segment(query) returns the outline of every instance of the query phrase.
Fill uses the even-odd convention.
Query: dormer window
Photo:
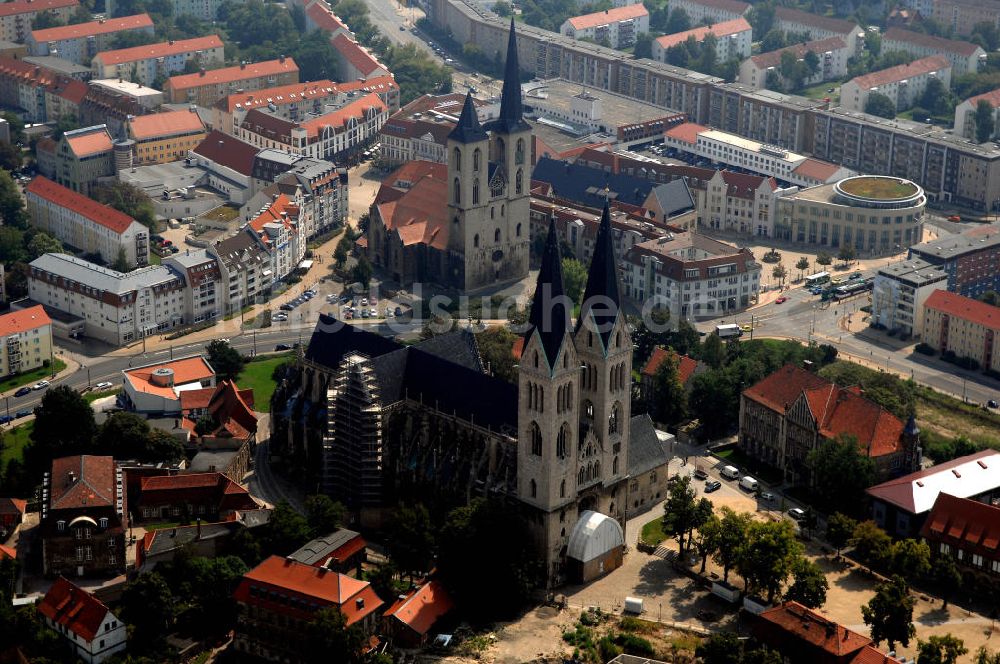
[[[99,523],[101,529],[106,529],[108,526],[108,520],[105,516],[105,518],[100,518]]]
[[[64,520],[59,520],[57,523],[57,530],[61,532],[66,530],[65,529],[66,523]]]

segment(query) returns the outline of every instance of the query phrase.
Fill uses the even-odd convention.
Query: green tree
[[[988,651],[983,645],[977,651],[974,661],[974,664],[1000,664],[1000,651],[992,652]]]
[[[316,612],[307,626],[303,638],[304,660],[310,664],[325,664],[329,662],[343,662],[347,664],[360,664],[365,661],[363,650],[367,637],[359,624],[348,626],[343,614],[337,607],[329,607]]]
[[[28,244],[28,260],[31,261],[46,253],[63,253],[63,247],[60,241],[52,236],[44,232],[38,232],[33,235]]]
[[[0,261],[7,265],[14,263],[24,262],[28,259],[28,254],[24,246],[25,232],[18,228],[9,226],[0,227]]]
[[[670,11],[665,32],[668,34],[683,32],[691,28],[691,21],[686,11],[682,8],[678,8]]]
[[[476,342],[481,358],[493,375],[511,383],[517,383],[517,371],[512,350],[514,344],[519,337],[506,326],[498,325],[488,328],[476,334]]]
[[[130,631],[130,647],[136,647],[140,652],[154,649],[168,632],[174,616],[175,599],[166,581],[160,573],[155,571],[142,575],[126,585],[121,598],[121,618],[132,627]]]
[[[743,645],[736,632],[725,631],[711,634],[708,638],[701,641],[696,648],[695,655],[705,664],[742,664],[742,655]]]
[[[947,86],[938,78],[935,77],[930,79],[919,101],[919,105],[930,112],[933,116],[944,116],[954,113],[951,94]]]
[[[184,457],[184,448],[182,443],[175,436],[164,430],[151,428],[149,435],[145,443],[145,455],[144,460],[151,461],[178,461]]]
[[[60,116],[53,129],[52,139],[58,142],[64,133],[80,128],[80,125],[75,115],[70,114]]]
[[[497,14],[502,17],[507,17],[511,16],[513,12],[511,4],[506,0],[497,0],[492,9]]]
[[[433,534],[434,528],[427,508],[420,503],[411,507],[404,505],[398,506],[389,524],[389,553],[400,570],[409,574],[427,572],[432,565],[435,543]]]
[[[779,29],[771,29],[764,33],[764,35],[761,41],[761,48],[762,52],[769,52],[781,49],[787,45],[787,41],[785,37],[785,33]]]
[[[892,572],[905,578],[913,579],[923,577],[931,571],[931,552],[927,543],[910,538],[894,542],[890,548],[890,564]]]
[[[968,650],[962,640],[949,634],[938,636],[930,636],[927,641],[918,640],[918,647],[917,664],[955,664],[961,656],[967,654]]]
[[[822,442],[806,456],[806,464],[811,470],[812,484],[820,506],[831,511],[839,508],[850,514],[859,515],[864,511],[866,489],[875,483],[875,461],[863,453],[855,437],[848,434],[840,434],[835,440]]]
[[[784,659],[779,651],[768,649],[765,645],[752,650],[746,651],[742,657],[741,664],[784,664]]]
[[[978,299],[983,302],[984,302],[993,306],[1000,306],[1000,294],[993,290],[988,290],[981,295]]]
[[[31,443],[26,450],[25,456],[29,473],[38,475],[47,470],[53,459],[74,455],[91,453],[97,428],[93,410],[83,397],[73,389],[64,385],[48,388],[43,395],[40,405],[34,409],[35,421],[30,436]]]
[[[852,245],[845,245],[840,246],[838,253],[838,259],[846,263],[850,263],[857,259],[857,249]]]
[[[352,279],[356,282],[361,283],[364,288],[368,288],[373,274],[373,269],[371,264],[363,254],[358,260],[352,271]]]
[[[274,555],[287,556],[312,539],[312,532],[305,517],[294,510],[288,502],[280,501],[273,510],[267,524],[261,527],[262,531],[259,541],[261,555],[265,556]]]
[[[778,281],[779,288],[784,285],[784,281],[788,274],[787,270],[782,264],[778,264],[773,267],[772,272],[772,277]]]
[[[702,360],[709,366],[714,369],[720,369],[726,361],[726,347],[722,340],[718,334],[712,333],[705,336],[702,342],[700,355]]]
[[[821,251],[817,255],[815,262],[825,268],[832,264],[833,260],[832,256],[829,253]]]
[[[889,119],[895,118],[896,114],[896,104],[887,96],[878,92],[870,92],[864,108],[866,113]]]
[[[704,498],[698,500],[696,490],[692,487],[690,477],[682,476],[671,484],[668,491],[668,497],[664,504],[664,515],[662,523],[663,532],[677,540],[679,552],[682,556],[686,550],[685,542],[692,532],[706,522],[712,513],[711,502]]]
[[[821,568],[814,562],[803,558],[798,561],[792,572],[793,581],[784,595],[786,600],[796,601],[810,608],[816,609],[822,607],[825,603],[829,585],[826,577]]]
[[[22,149],[15,144],[9,143],[0,143],[0,168],[10,171],[18,169],[22,166],[23,160],[23,154]]]
[[[340,240],[336,246],[334,253],[334,261],[337,269],[343,269],[347,261],[351,249],[352,243],[349,237],[345,234]]]
[[[652,410],[656,421],[669,425],[675,425],[683,420],[687,414],[687,393],[680,380],[679,373],[679,357],[673,354],[667,356],[657,369],[652,380],[653,391],[652,398]]]
[[[895,650],[895,644],[899,643],[906,647],[916,632],[912,619],[914,600],[910,594],[908,585],[902,577],[894,575],[891,580],[877,584],[874,596],[867,605],[861,606],[864,622],[870,627],[872,640],[878,645],[887,640],[889,650]]]
[[[736,568],[745,581],[747,591],[766,594],[768,603],[772,603],[783,585],[802,557],[802,546],[796,538],[795,531],[790,521],[783,520],[778,522],[752,522],[747,529],[746,536],[739,549]]]
[[[890,558],[892,541],[888,534],[873,521],[869,520],[858,523],[849,542],[853,548],[856,556],[865,564],[870,567],[877,567],[886,563]]]
[[[4,225],[16,229],[23,229],[27,227],[28,217],[25,207],[24,200],[11,175],[8,171],[0,169],[0,218]]]
[[[718,519],[718,528],[711,534],[714,538],[714,547],[713,560],[723,568],[723,581],[728,582],[729,573],[739,560],[739,549],[753,520],[752,514],[746,513],[739,513],[727,506],[722,506],[719,511],[721,515]]]
[[[949,601],[955,592],[961,589],[963,582],[963,578],[955,563],[954,559],[949,555],[939,555],[934,558],[932,565],[932,577],[934,581],[940,589],[943,601],[942,608],[946,609]]]
[[[652,43],[659,35],[653,32],[644,32],[637,35],[633,49],[633,53],[636,58],[652,58]]]
[[[692,68],[710,75],[716,74],[718,63],[717,50],[718,38],[713,34],[709,33],[702,41],[699,55],[697,60]]]
[[[725,435],[733,427],[733,418],[725,415],[738,412],[738,387],[727,372],[723,370],[710,370],[694,376],[691,381],[691,390],[689,398],[689,408],[693,416],[700,421],[707,439],[712,440]]]
[[[799,277],[800,281],[803,277],[804,271],[808,269],[810,265],[809,259],[805,257],[801,257],[795,264],[795,268],[799,270],[800,274]]]
[[[50,10],[46,10],[36,14],[34,19],[31,24],[32,30],[40,30],[55,27],[59,27],[65,25],[54,12]]]
[[[980,99],[976,106],[974,118],[976,134],[976,139],[978,143],[985,143],[991,139],[995,131],[995,119],[993,107],[989,101]]]
[[[146,419],[134,413],[124,411],[111,414],[99,428],[94,444],[94,453],[108,455],[118,458],[144,458],[145,445],[150,433],[150,427]]]
[[[850,540],[857,526],[856,520],[840,512],[836,512],[827,519],[826,535],[826,539],[836,550],[838,557],[843,548]]]
[[[215,371],[219,379],[235,380],[242,371],[245,365],[245,358],[229,342],[221,339],[215,339],[207,345],[207,359],[210,365]]]
[[[371,583],[372,587],[382,600],[388,603],[395,601],[399,594],[399,589],[396,580],[398,573],[398,569],[391,560],[387,560],[386,562],[380,565],[373,571],[369,571],[366,575],[366,579]]]
[[[306,516],[309,527],[314,537],[320,537],[331,533],[342,527],[347,521],[347,510],[344,505],[323,494],[315,494],[307,497],[305,502]]]
[[[103,184],[96,186],[92,192],[92,198],[112,207],[137,220],[151,230],[155,230],[156,217],[152,202],[143,190],[128,183],[116,181],[109,184]]]
[[[111,269],[124,273],[130,271],[130,268],[124,246],[119,246],[119,248],[115,260],[110,264]]]
[[[576,304],[580,306],[588,275],[587,269],[581,262],[573,258],[563,258],[561,264],[565,294]]]
[[[233,594],[242,577],[250,570],[243,560],[233,555],[211,558],[192,555],[183,550],[174,558],[173,562],[165,567],[163,574],[178,598],[183,598],[183,603],[179,602],[181,610],[176,619],[178,628],[200,635],[223,634],[235,625],[238,609]]]
[[[765,40],[774,31],[775,9],[773,4],[765,2],[756,4],[751,8],[747,15],[747,20],[751,24],[754,35],[764,35]],[[762,52],[766,52],[784,46],[783,42],[779,46],[768,48],[762,44]],[[779,29],[778,32],[783,40],[784,35]]]

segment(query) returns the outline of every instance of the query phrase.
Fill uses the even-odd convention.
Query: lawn
[[[667,538],[667,534],[662,530],[663,516],[658,518],[644,525],[642,529],[640,538],[642,542],[651,546],[656,546]]]
[[[66,368],[65,362],[55,359],[51,367],[41,367],[28,372],[14,375],[7,378],[0,382],[0,392],[7,391],[30,383],[34,383],[44,379],[50,378],[52,374],[57,373]]]
[[[830,97],[832,105],[836,105],[839,101],[840,84],[832,81],[822,82],[811,87],[805,88],[797,93],[808,98],[816,100],[820,100]],[[832,88],[834,89],[833,94],[827,91]]]
[[[239,209],[236,207],[228,205],[222,205],[207,212],[201,215],[199,219],[222,222],[227,222],[233,219],[239,215]]]
[[[30,434],[33,429],[33,420],[12,429],[3,431],[3,438],[2,449],[0,449],[0,471],[4,470],[8,461],[15,459],[23,462],[24,449],[28,443]]]
[[[87,403],[91,403],[99,399],[119,394],[122,390],[119,388],[114,388],[114,389],[99,391],[92,391],[85,394],[84,397]]]
[[[284,353],[279,355],[273,355],[261,356],[247,363],[237,380],[238,386],[242,389],[250,388],[254,390],[254,409],[259,412],[269,412],[271,397],[277,385],[271,376],[274,370],[278,365],[288,361],[294,357],[294,353]]]

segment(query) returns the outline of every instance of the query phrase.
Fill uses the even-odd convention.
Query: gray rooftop
[[[54,56],[25,56],[22,60],[26,63],[44,67],[65,75],[79,79],[83,77],[89,78],[92,72],[90,67],[80,65],[69,60]]]
[[[314,565],[360,535],[358,532],[346,529],[340,529],[330,534],[312,540],[287,557],[309,565]]]
[[[147,557],[157,556],[180,548],[197,540],[207,540],[231,536],[243,526],[235,522],[224,522],[220,523],[204,523],[200,526],[192,525],[170,529],[159,529],[146,552]]]
[[[907,284],[915,287],[919,287],[947,279],[947,272],[941,267],[921,259],[917,258],[891,264],[878,270],[878,274]]]
[[[902,119],[887,119],[856,111],[849,110],[842,107],[836,107],[820,113],[846,118],[889,131],[910,134],[926,140],[934,140],[954,149],[959,149],[970,154],[990,158],[1000,158],[1000,148],[997,143],[990,142],[979,144],[960,135],[955,134],[952,130],[929,124]]]
[[[158,198],[165,189],[172,191],[187,187],[205,186],[209,179],[207,171],[200,166],[189,165],[182,159],[177,161],[166,163],[137,166],[119,171],[118,176],[120,180],[142,189],[151,198]]]
[[[535,109],[538,115],[544,116],[546,110],[571,115],[572,100],[582,92],[586,92],[587,96],[600,99],[602,117],[597,121],[609,127],[615,128],[622,126],[650,121],[676,115],[674,111],[635,99],[615,94],[609,91],[589,88],[561,79],[549,79],[544,81],[525,84],[524,104]]]
[[[659,439],[652,421],[648,414],[633,416],[630,421],[630,433],[628,445],[628,472],[630,476],[636,477],[657,467],[668,463],[670,458],[667,444]]]
[[[195,454],[190,463],[189,470],[192,472],[225,472],[239,452],[238,450],[201,450]]]
[[[166,266],[151,266],[140,268],[128,273],[122,273],[66,254],[46,253],[31,262],[30,266],[98,290],[119,294],[125,294],[144,288],[150,288],[176,281],[183,281],[182,276]]]
[[[185,268],[190,268],[199,266],[207,262],[215,260],[215,258],[209,255],[206,249],[189,249],[182,252],[171,256],[163,260],[168,262],[172,262]]]
[[[263,149],[256,155],[255,159],[265,160],[270,162],[287,164],[289,168],[303,157],[289,152],[276,149]]]
[[[977,227],[959,234],[945,236],[910,247],[910,254],[937,262],[932,259],[945,260],[952,259],[971,252],[978,251],[1000,245],[1000,224],[993,224],[986,226]]]

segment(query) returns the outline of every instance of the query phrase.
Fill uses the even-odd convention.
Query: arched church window
[[[494,235],[494,243],[499,243],[501,238],[501,233],[499,229],[496,229]]]
[[[613,460],[613,466],[612,473],[613,475],[617,475],[619,471],[619,459],[616,455]]]
[[[538,368],[539,364],[539,356],[537,351],[535,351],[533,357],[533,363],[535,368]]]
[[[616,335],[616,339],[615,346],[620,348],[621,344],[621,335],[620,330]]]
[[[536,422],[532,422],[530,435],[531,437],[531,451],[533,455],[540,456],[542,455],[542,447],[543,443],[541,430]]]
[[[522,226],[519,222],[516,227],[516,237],[521,237],[522,227]]]
[[[536,497],[537,495],[537,486],[536,482],[533,478],[530,482],[530,494],[532,498]]]
[[[593,470],[593,478],[596,479],[600,478],[601,474],[600,473],[600,462],[599,460],[595,462]]]
[[[567,385],[567,401],[566,410],[572,410],[573,390],[573,384],[572,382]]]
[[[495,215],[495,207],[491,206],[490,211],[490,216],[491,220],[494,219]]]
[[[505,162],[506,158],[506,146],[505,142],[503,138],[498,137],[496,140],[496,148],[495,161],[499,163]]]
[[[453,152],[453,168],[457,170],[461,170],[461,153],[460,149],[456,147]]]
[[[517,139],[515,154],[515,164],[523,164],[525,156],[525,142],[523,138]]]
[[[481,152],[480,148],[475,148],[473,155],[473,169],[476,173],[480,170]]]
[[[578,484],[582,485],[586,481],[585,470],[582,466],[578,473]]]
[[[560,498],[564,498],[566,494],[566,483],[565,479],[561,481],[560,486]],[[565,529],[563,529],[562,532],[563,536],[565,536]]]
[[[567,451],[568,425],[564,423],[557,436],[557,448],[556,453],[557,457],[561,459],[567,457]]]
[[[479,246],[479,235],[475,234],[473,239],[474,241],[474,248],[478,248]]]
[[[609,435],[618,432],[620,413],[620,405],[617,401],[613,407],[609,417],[608,430]]]
[[[461,186],[459,178],[455,178],[453,185],[453,198],[455,204],[461,204]]]
[[[479,204],[480,200],[480,182],[478,178],[473,180],[473,191],[472,196],[473,200],[473,204]]]
[[[515,176],[515,194],[523,194],[523,173],[521,169],[518,169]]]

